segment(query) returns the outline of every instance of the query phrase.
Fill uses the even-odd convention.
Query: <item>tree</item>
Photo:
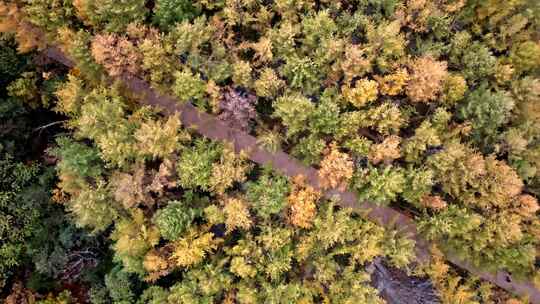
[[[410,67],[411,71],[409,80],[407,84],[406,93],[412,102],[426,102],[434,100],[442,89],[443,82],[447,76],[447,66],[446,62],[440,62],[429,56],[418,58],[411,63]]]
[[[263,174],[255,181],[251,181],[247,182],[247,190],[246,195],[249,202],[253,207],[251,209],[260,217],[264,219],[269,219],[272,215],[279,214],[285,206],[288,193],[290,190],[290,186],[286,178],[273,172],[269,168],[265,168]]]
[[[199,4],[195,4],[190,1],[182,0],[158,0],[155,7],[153,11],[154,15],[152,17],[154,23],[158,25],[161,29],[167,30],[174,26],[178,22],[192,19],[199,15],[201,9]]]
[[[142,23],[148,12],[145,6],[145,2],[142,0],[129,0],[120,2],[112,0],[100,0],[96,1],[82,0],[75,0],[73,4],[79,17],[83,22],[98,28],[102,28],[108,32],[122,32],[131,23]]]
[[[347,188],[350,181],[353,175],[353,163],[349,156],[345,153],[341,152],[337,149],[337,145],[333,142],[330,146],[327,154],[320,163],[319,176],[321,185],[323,189],[327,189],[336,188],[343,189]]]
[[[181,236],[190,226],[193,220],[201,213],[195,209],[185,206],[185,203],[178,201],[169,201],[166,207],[159,209],[153,217],[153,221],[158,228],[162,237],[167,240],[175,240]]]
[[[289,213],[289,220],[292,225],[302,228],[311,228],[314,219],[316,215],[316,202],[321,195],[310,186],[304,185],[303,177],[299,176],[295,178],[292,190],[288,197]]]
[[[473,124],[473,139],[483,147],[489,148],[497,136],[499,127],[508,121],[508,114],[513,108],[515,103],[505,92],[497,91],[493,92],[485,83],[475,90],[469,93],[465,100],[464,104],[459,109],[459,114],[461,118],[470,120]]]

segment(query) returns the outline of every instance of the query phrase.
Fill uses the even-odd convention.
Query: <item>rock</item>
[[[405,271],[387,265],[381,258],[378,258],[366,268],[371,275],[371,283],[379,292],[381,297],[389,304],[437,304],[441,303],[436,290],[431,282],[428,278],[424,278],[413,276],[409,276]]]

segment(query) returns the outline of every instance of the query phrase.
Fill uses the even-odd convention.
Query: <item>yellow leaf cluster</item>
[[[524,185],[522,180],[514,169],[503,161],[497,160],[493,155],[485,158],[480,154],[469,148],[461,144],[452,142],[446,145],[444,152],[438,154],[432,157],[429,161],[436,170],[439,179],[442,183],[444,191],[466,204],[471,204],[486,210],[492,210],[495,208],[508,207],[521,192]]]
[[[520,194],[524,185],[522,180],[514,169],[502,161],[497,160],[492,155],[485,160],[485,165],[487,173],[484,177],[485,181],[481,184],[480,189],[481,196],[477,200],[478,205],[484,208],[489,208],[492,206],[502,207],[508,204],[514,198]]]
[[[298,175],[293,182],[293,189],[287,200],[288,200],[289,210],[289,222],[294,226],[302,228],[311,228],[316,215],[317,209],[316,203],[320,196],[319,192],[304,183],[304,177]]]
[[[90,25],[87,9],[88,5],[87,4],[88,0],[73,0],[73,5],[78,18],[86,25]]]
[[[143,211],[139,209],[135,209],[132,213],[132,218],[123,220],[117,226],[113,237],[116,241],[114,247],[119,254],[138,255],[143,251],[146,251],[147,248],[155,246],[159,241],[160,237],[159,230],[154,226],[149,224],[146,220]]]
[[[273,69],[269,68],[265,68],[261,73],[258,79],[254,83],[254,88],[257,94],[258,95],[264,97],[272,97],[276,95],[280,88],[284,85],[284,80],[280,79]]]
[[[379,84],[379,88],[380,92],[384,95],[395,96],[400,94],[403,90],[409,79],[409,75],[406,69],[400,69],[392,74],[386,75],[382,77],[377,76],[375,77]]]
[[[225,220],[225,224],[227,228],[227,232],[230,232],[238,228],[244,229],[246,230],[250,228],[252,224],[252,219],[251,221],[249,210],[246,203],[242,200],[237,198],[230,198],[226,200],[224,207]]]
[[[454,105],[455,103],[463,98],[468,88],[466,81],[463,76],[455,74],[449,74],[444,82],[443,89],[442,100],[449,105]]]
[[[245,155],[241,154],[238,157],[231,148],[225,146],[219,162],[214,164],[212,168],[212,174],[210,178],[210,186],[211,190],[219,194],[223,194],[228,188],[232,186],[234,182],[242,182],[246,180],[246,174],[249,170],[250,166],[245,159]]]
[[[496,67],[495,75],[494,75],[496,80],[501,84],[502,84],[511,80],[514,75],[515,71],[514,67],[510,64],[508,64],[498,63]]]
[[[165,123],[158,120],[150,120],[143,123],[139,129],[135,132],[134,137],[138,141],[137,145],[139,153],[143,155],[149,155],[154,159],[159,157],[163,158],[169,156],[179,148],[180,141],[182,141],[190,138],[189,133],[180,131],[181,123],[177,114],[169,117]]]
[[[166,259],[160,255],[158,251],[154,250],[148,252],[145,257],[143,263],[143,265],[146,271],[151,272],[157,272],[162,271],[167,269],[168,265],[167,259]]]
[[[71,74],[68,74],[68,81],[61,85],[61,86],[55,93],[58,98],[55,110],[63,114],[70,115],[75,115],[79,112],[84,96],[83,84],[82,80],[78,78]]]
[[[255,267],[249,264],[248,263],[244,257],[237,257],[239,256],[232,258],[230,267],[231,271],[232,272],[237,275],[244,279],[250,278],[254,277],[257,273],[257,271]]]
[[[439,293],[441,302],[447,304],[480,304],[475,300],[476,296],[476,292],[458,276],[451,273],[449,265],[445,263],[443,253],[434,246],[431,248],[432,254],[432,258],[428,266],[425,270],[431,279]]]
[[[142,69],[147,73],[153,86],[158,87],[166,86],[171,84],[173,80],[172,74],[175,69],[175,62],[170,57],[170,50],[165,46],[163,42],[157,39],[146,38],[140,43],[139,47],[143,57],[142,60]]]
[[[354,165],[348,154],[339,151],[337,146],[334,142],[330,147],[330,151],[320,163],[320,168],[318,172],[320,180],[321,186],[324,189],[336,188],[345,189],[353,174]]]
[[[113,247],[115,252],[115,258],[120,259],[127,272],[136,272],[141,273],[144,271],[143,260],[147,252],[159,243],[160,235],[158,228],[150,223],[145,217],[144,212],[140,209],[134,209],[131,213],[131,217],[126,217],[116,223],[115,229],[111,236],[115,243]]]
[[[346,86],[342,88],[343,94],[346,100],[358,108],[362,107],[368,103],[376,100],[378,95],[378,83],[375,81],[366,79],[362,79],[357,81],[355,87],[353,88]]]
[[[405,21],[410,29],[416,32],[423,32],[427,31],[428,27],[428,23],[429,17],[433,16],[439,13],[434,1],[420,0],[407,0],[406,3],[405,14],[406,12]]]
[[[263,63],[270,62],[273,58],[272,48],[272,44],[271,40],[266,37],[261,37],[259,41],[257,43],[253,43],[251,46],[255,52],[255,59],[259,60],[261,62],[265,62]]]
[[[241,86],[248,87],[251,85],[252,79],[251,75],[252,73],[252,69],[250,63],[246,61],[240,60],[233,64],[233,72],[232,79],[235,84]]]
[[[189,267],[202,262],[208,253],[217,248],[218,240],[214,239],[213,233],[209,232],[199,232],[196,230],[192,229],[185,234],[187,235],[174,243],[174,249],[172,255],[173,260],[178,267]]]
[[[143,266],[145,270],[148,274],[144,279],[145,281],[150,282],[154,282],[160,278],[170,273],[172,266],[167,257],[163,256],[162,252],[157,250],[153,249],[146,254],[143,261]]]

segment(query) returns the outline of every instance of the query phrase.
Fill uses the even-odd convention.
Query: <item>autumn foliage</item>
[[[539,197],[540,193],[540,11],[535,1],[463,0],[277,1],[98,0],[0,1],[0,237],[0,287],[8,303],[64,303],[75,294],[59,293],[68,278],[90,289],[85,291],[92,303],[383,303],[377,290],[368,283],[374,258],[401,268],[413,261],[413,242],[364,219],[323,194],[349,190],[370,203],[396,209],[414,219],[423,237],[437,244],[430,265],[409,265],[409,270],[430,278],[442,303],[512,303],[518,300],[472,277],[464,278],[442,259],[448,251],[486,271],[505,270],[519,277],[538,280],[540,243]],[[260,160],[259,150],[241,151],[229,143],[202,137],[196,130],[209,125],[193,125],[187,113],[171,113],[161,107],[145,106],[121,78],[147,82],[157,94],[170,96],[180,108],[189,104],[234,130],[229,136],[276,154],[276,163]],[[69,69],[39,54],[49,46],[57,47],[74,62]],[[313,176],[285,177],[301,166],[308,166]],[[294,166],[283,168],[282,152],[299,160]],[[44,281],[60,283],[33,291]],[[46,242],[46,227],[57,227]],[[56,202],[48,218],[48,201]]]

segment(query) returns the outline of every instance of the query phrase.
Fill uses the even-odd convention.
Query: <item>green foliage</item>
[[[283,86],[283,81],[277,75],[273,69],[268,68],[263,70],[260,74],[258,79],[254,83],[254,88],[257,94],[258,95],[264,97],[274,97],[279,89]]]
[[[324,40],[332,38],[335,33],[337,32],[338,28],[334,20],[330,16],[330,12],[327,10],[321,10],[314,16],[310,16],[302,20],[302,31],[304,35],[303,44],[308,48],[315,48]]]
[[[231,285],[232,277],[223,271],[223,266],[221,265],[210,264],[196,268],[186,273],[186,278],[180,282],[177,283],[170,288],[170,294],[168,297],[168,302],[193,303],[211,303],[218,299],[222,295],[225,288]]]
[[[484,172],[484,165],[482,157],[469,148],[458,143],[452,142],[445,146],[444,151],[433,155],[428,158],[427,164],[434,170],[437,180],[441,182],[444,191],[455,198],[467,202],[464,194],[469,192],[470,186],[475,187],[479,182],[479,175]]]
[[[292,155],[301,159],[303,163],[310,165],[320,162],[322,158],[322,153],[326,147],[326,143],[323,139],[316,135],[311,134],[310,136],[304,137],[299,140],[297,145],[292,149],[291,153]]]
[[[206,85],[204,81],[200,79],[199,75],[195,75],[189,71],[179,71],[174,74],[175,82],[172,89],[174,93],[182,102],[193,101],[197,104],[201,102],[204,95],[206,89]]]
[[[404,172],[399,168],[395,168],[389,165],[388,167],[380,168],[371,167],[367,169],[358,170],[355,174],[352,187],[358,192],[360,199],[369,200],[377,203],[386,204],[394,200],[398,194],[403,192],[404,187],[406,186],[406,178]]]
[[[321,213],[316,217],[312,230],[300,231],[292,230],[277,223],[265,222],[259,231],[243,235],[238,241],[227,245],[205,264],[196,266],[186,271],[182,280],[171,287],[167,294],[167,301],[189,303],[212,302],[220,298],[227,297],[233,290],[237,290],[235,298],[251,303],[274,301],[279,303],[298,300],[315,301],[318,297],[336,299],[365,301],[376,303],[380,302],[375,289],[371,288],[367,283],[369,275],[356,267],[380,255],[388,255],[394,264],[403,265],[409,262],[412,256],[413,244],[390,233],[386,234],[383,229],[374,224],[352,217],[349,209],[336,211],[333,203],[321,205]],[[166,297],[164,290],[152,287],[144,295],[153,295],[154,299]],[[299,265],[301,269],[311,269],[313,275],[306,278],[299,277],[293,265]],[[321,288],[329,285],[329,289]]]
[[[356,112],[357,118],[356,118],[359,124],[359,127],[370,127],[374,128],[381,133],[386,135],[396,133],[406,122],[399,108],[389,103],[384,103],[379,106],[367,110]]]
[[[159,0],[155,2],[154,14],[152,17],[154,23],[158,25],[161,29],[165,30],[169,29],[175,25],[175,23],[183,21],[192,19],[196,17],[200,14],[200,5],[191,1],[183,0]]]
[[[28,3],[25,7],[25,13],[28,15],[29,21],[36,25],[45,29],[50,32],[54,32],[59,28],[71,24],[71,20],[74,16],[74,8],[70,0],[24,0]]]
[[[5,93],[4,90],[8,83],[12,81],[18,76],[25,66],[25,57],[17,54],[16,47],[15,43],[10,39],[1,35],[0,42],[0,88],[2,88],[2,97]]]
[[[177,165],[177,169],[179,176],[179,182],[182,187],[192,189],[199,187],[204,190],[209,190],[210,186],[210,182],[212,175],[212,164],[218,160],[222,152],[222,146],[218,143],[205,140],[196,140],[193,146],[185,149],[181,155]]]
[[[215,29],[208,25],[207,24],[207,19],[203,16],[196,18],[191,22],[184,21],[176,25],[176,28],[172,29],[170,35],[174,42],[175,47],[175,51],[179,54],[189,53],[191,57],[186,61],[191,62],[196,62],[200,64],[201,57],[200,56],[201,49],[208,44]]]
[[[258,216],[264,219],[270,219],[272,215],[280,213],[283,209],[286,203],[287,196],[290,190],[290,187],[286,178],[274,173],[269,169],[265,169],[256,182],[251,181],[247,183],[247,189],[246,194],[248,199],[253,207],[252,208]]]
[[[131,278],[131,275],[124,271],[121,266],[115,266],[105,277],[105,284],[112,303],[119,304],[127,304],[134,303],[136,299],[135,294],[134,285]]]
[[[35,109],[41,106],[41,104],[39,100],[40,96],[38,95],[37,78],[36,74],[32,72],[26,72],[21,74],[21,77],[12,82],[8,85],[7,89],[9,96],[17,98],[28,104],[31,108]]]
[[[466,92],[468,88],[465,79],[461,75],[457,75],[449,74],[444,83],[443,92],[443,99],[446,104],[453,105],[464,97]]]
[[[309,119],[315,110],[315,107],[310,100],[300,94],[287,94],[277,99],[273,105],[275,111],[273,115],[276,117],[281,119],[283,123],[287,128],[287,136],[292,136],[306,129],[306,123]]]
[[[516,69],[518,73],[539,71],[540,67],[540,45],[532,41],[525,41],[514,46],[511,51],[510,56],[510,60]]]
[[[150,82],[154,88],[160,89],[171,86],[174,80],[174,74],[177,70],[174,63],[173,48],[169,42],[159,41],[156,39],[145,39],[138,45],[142,54],[142,61],[141,68],[149,74]]]
[[[41,108],[50,106],[68,118],[64,126],[73,137],[60,136],[46,161],[55,162],[59,181],[53,199],[64,204],[77,226],[88,229],[114,241],[111,253],[123,267],[104,266],[105,280],[95,279],[92,300],[97,303],[315,303],[380,303],[376,290],[368,286],[365,264],[382,255],[401,268],[411,261],[412,243],[331,204],[313,202],[318,195],[306,185],[292,184],[276,173],[252,171],[251,163],[226,145],[197,137],[181,129],[180,119],[191,121],[189,112],[163,118],[158,110],[140,106],[140,97],[114,81],[126,69],[162,93],[233,122],[256,137],[260,146],[275,151],[282,149],[304,163],[336,175],[330,151],[347,151],[346,168],[355,171],[350,186],[362,199],[405,209],[420,225],[428,237],[480,265],[498,265],[516,274],[537,272],[534,249],[538,247],[538,220],[540,111],[538,105],[540,54],[538,36],[540,9],[530,1],[474,0],[422,1],[388,0],[331,1],[285,0],[266,1],[182,0],[28,0],[0,3],[0,29],[15,36],[21,50],[56,44],[75,64],[65,82],[56,90],[66,70],[37,58],[17,56],[7,34],[0,41],[0,73],[4,89],[0,95],[0,150],[37,160],[59,123],[30,132],[36,122],[51,119]],[[35,200],[49,200],[36,172],[21,188],[5,190],[0,208],[9,214],[0,226],[9,241],[1,250],[0,270],[10,275],[24,257],[51,282],[70,264],[69,253],[96,240],[84,238],[54,210],[41,210]],[[473,283],[463,285],[447,270],[436,282],[444,302],[476,302],[481,298],[469,292]],[[310,215],[309,225],[297,229],[297,209]],[[57,240],[46,243],[43,225],[55,227],[50,235]],[[17,146],[31,138],[37,142],[24,152]],[[129,272],[145,280],[146,293]],[[59,220],[41,218],[44,211]],[[43,179],[51,181],[51,169]]]
[[[81,107],[81,115],[73,122],[77,130],[77,137],[93,139],[100,150],[103,158],[112,165],[121,166],[125,166],[137,157],[137,151],[133,134],[139,125],[138,120],[127,120],[126,106],[123,99],[115,92],[102,89],[93,91],[84,97],[84,103]]]
[[[39,227],[34,235],[27,243],[27,254],[33,262],[35,271],[48,280],[65,278],[67,272],[72,271],[67,279],[73,281],[80,279],[84,280],[87,279],[88,274],[85,269],[72,270],[74,260],[73,256],[79,254],[88,258],[93,259],[92,262],[98,262],[96,253],[91,248],[100,244],[96,238],[91,236],[81,229],[77,229],[72,221],[66,217],[63,209],[50,204],[51,205],[42,207],[42,212],[44,216],[40,218]],[[79,262],[91,261],[82,259],[77,262]]]
[[[162,237],[167,240],[175,240],[182,235],[191,224],[195,218],[199,213],[194,209],[187,207],[182,201],[170,201],[165,208],[160,209],[153,217],[153,221],[158,228]]]
[[[109,227],[117,217],[119,215],[111,203],[112,199],[103,181],[98,181],[98,182],[95,188],[85,188],[77,195],[73,197],[69,203],[68,209],[72,212],[76,219],[76,223],[78,227],[90,228],[94,233],[102,231]]]
[[[495,216],[484,217],[470,211],[451,205],[448,209],[434,216],[419,223],[419,227],[426,235],[428,239],[445,240],[443,247],[447,250],[453,251],[462,257],[470,260],[477,265],[493,270],[499,268],[505,269],[518,276],[527,274],[534,262],[535,250],[532,242],[532,236],[522,234],[518,222],[509,214],[503,214]]]
[[[426,120],[427,121],[422,122],[419,127],[415,129],[415,134],[411,137],[406,140],[403,146],[403,152],[404,152],[406,161],[411,162],[418,162],[422,160],[422,156],[429,146],[433,147],[438,146],[442,143],[437,130],[430,121]]]
[[[366,138],[364,137],[357,137],[344,142],[343,146],[351,151],[352,154],[358,156],[367,158],[367,157],[369,153],[372,142]]]
[[[93,304],[105,304],[111,301],[109,296],[108,291],[105,286],[95,284],[88,292],[90,301]]]
[[[423,197],[431,193],[431,189],[434,184],[434,175],[432,171],[428,169],[417,169],[409,168],[406,172],[406,183],[403,189],[402,196],[407,202],[417,206],[420,206],[421,201]]]
[[[319,72],[320,68],[308,57],[300,57],[296,55],[291,56],[286,58],[286,62],[281,71],[282,76],[286,78],[291,88],[301,90],[304,94],[309,95],[313,94],[320,86],[321,77]]]
[[[473,125],[473,139],[481,145],[490,145],[496,138],[498,134],[498,128],[504,124],[507,120],[510,112],[514,106],[514,102],[510,97],[499,91],[493,92],[485,84],[468,94],[463,104],[458,111],[461,118],[469,120]]]
[[[16,267],[21,264],[25,248],[25,242],[38,231],[39,219],[41,211],[41,204],[47,203],[47,194],[37,180],[39,172],[39,167],[35,165],[26,166],[22,163],[14,161],[11,155],[2,154],[0,161],[0,238],[3,240],[0,246],[0,287],[4,287],[6,281],[13,272]]]
[[[339,129],[340,125],[340,109],[335,96],[336,92],[330,91],[325,91],[321,97],[321,100],[311,114],[309,120],[309,130],[314,133],[331,135],[335,133]]]
[[[60,161],[57,166],[57,170],[62,174],[74,174],[82,179],[87,178],[92,178],[97,179],[103,172],[103,164],[101,160],[99,152],[96,148],[88,146],[79,142],[74,141],[68,137],[60,137],[56,139],[58,147],[50,151],[52,154],[60,159]]]
[[[82,0],[77,6],[79,17],[96,27],[101,28],[109,32],[121,32],[125,30],[128,24],[133,23],[142,23],[146,17],[147,11],[144,0],[126,0],[122,1],[108,0],[100,0],[96,1]]]
[[[190,138],[189,134],[180,128],[181,124],[178,116],[170,116],[166,121],[152,120],[144,121],[136,131],[135,130],[134,136],[137,141],[138,154],[142,156],[148,156],[152,159],[161,158],[165,158],[169,156],[179,149],[180,145],[180,141],[184,141]]]
[[[13,155],[23,155],[26,153],[31,152],[24,145],[30,137],[29,131],[31,127],[31,121],[28,116],[29,112],[20,101],[14,98],[8,98],[4,99],[0,99],[0,152],[5,153],[9,153]]]
[[[74,60],[76,68],[81,71],[82,75],[86,78],[96,81],[103,77],[103,67],[95,62],[90,50],[90,44],[92,37],[90,33],[82,29],[74,33],[60,33],[62,41],[63,42],[68,45],[67,50],[67,54]]]
[[[137,303],[140,304],[158,304],[165,303],[167,302],[168,292],[163,288],[159,286],[152,286],[146,289],[145,289],[143,293],[140,298],[139,298]]]
[[[496,62],[496,60],[491,51],[485,46],[477,42],[475,42],[470,45],[463,51],[464,53],[461,59],[461,63],[463,67],[462,73],[467,80],[474,82],[481,80],[493,74]]]

